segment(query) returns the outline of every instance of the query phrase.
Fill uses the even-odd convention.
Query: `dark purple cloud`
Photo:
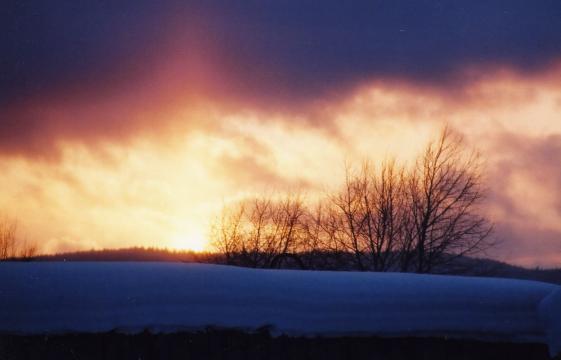
[[[522,71],[538,71],[561,59],[561,3],[557,1],[453,1],[324,1],[288,0],[284,1],[174,0],[151,1],[145,0],[91,0],[21,1],[9,0],[0,11],[0,152],[39,152],[54,146],[57,139],[89,139],[97,137],[120,137],[141,129],[163,127],[161,117],[151,115],[194,93],[247,107],[256,106],[275,111],[282,111],[335,95],[373,79],[391,79],[454,88],[469,80],[463,71],[466,67],[509,66]]]
[[[3,55],[0,65],[0,97],[5,101],[15,97],[46,91],[56,84],[79,81],[86,83],[104,81],[108,83],[151,70],[156,64],[150,62],[171,26],[177,32],[200,32],[204,42],[217,46],[219,54],[227,64],[227,71],[237,73],[238,81],[230,87],[262,96],[264,91],[271,97],[312,97],[339,86],[378,76],[393,76],[431,82],[442,81],[466,65],[490,64],[508,64],[526,70],[538,69],[561,55],[561,3],[552,0],[539,2],[519,0],[505,1],[351,1],[330,0],[319,2],[295,0],[281,1],[230,1],[226,0],[100,1],[60,0],[49,2],[30,0],[26,1],[10,1],[2,8],[0,51]],[[180,51],[196,51],[189,42],[176,44]]]

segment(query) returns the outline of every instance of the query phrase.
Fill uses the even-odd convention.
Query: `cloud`
[[[0,152],[21,153],[49,153],[61,141],[122,140],[137,134],[177,126],[177,113],[186,108],[199,106],[203,100],[223,109],[238,111],[245,109],[297,114],[311,107],[333,102],[350,92],[375,81],[398,82],[440,88],[446,93],[464,89],[484,79],[492,69],[511,68],[526,75],[546,70],[561,58],[561,5],[553,0],[531,4],[521,0],[505,3],[501,1],[446,3],[430,1],[360,1],[349,4],[333,0],[325,1],[319,6],[311,2],[293,0],[278,2],[185,1],[169,0],[158,2],[143,1],[87,2],[60,1],[54,6],[34,0],[8,4],[3,12],[0,71]],[[328,121],[308,116],[318,126],[330,126]],[[194,120],[186,116],[182,121],[188,129]]]
[[[547,229],[543,229],[530,224],[504,223],[498,223],[495,229],[500,245],[499,249],[489,252],[489,255],[501,260],[528,267],[558,267],[561,260],[559,253],[560,248],[559,244],[560,232]]]
[[[526,264],[555,264],[557,257],[549,255],[561,233],[561,174],[556,160],[561,157],[561,75],[561,6],[555,1],[530,5],[522,1],[477,3],[401,2],[322,2],[321,6],[304,1],[261,2],[197,1],[130,2],[125,0],[108,3],[60,1],[56,7],[33,1],[7,5],[8,21],[0,21],[4,36],[0,44],[0,125],[1,205],[24,220],[31,237],[42,239],[45,250],[112,246],[170,244],[190,233],[203,238],[207,219],[227,200],[269,188],[298,188],[317,193],[338,186],[345,159],[382,159],[390,154],[409,162],[445,121],[465,135],[467,143],[478,148],[487,161],[487,180],[491,191],[487,209],[497,222],[497,233],[506,243],[496,252],[507,259]]]
[[[513,224],[550,230],[557,233],[561,239],[561,193],[558,188],[561,181],[561,170],[558,165],[558,160],[561,156],[561,134],[556,134],[541,136],[530,136],[522,134],[498,134],[493,146],[494,150],[502,154],[499,160],[493,163],[493,167],[489,169],[493,187],[493,204],[502,221]]]
[[[525,1],[488,1],[484,3],[469,1],[446,3],[430,1],[359,1],[348,4],[333,0],[325,1],[319,6],[314,2],[292,0],[280,2],[251,1],[239,3],[223,0],[213,0],[204,2],[168,0],[157,2],[124,0],[112,3],[59,1],[56,6],[48,6],[39,1],[7,5],[4,32],[8,35],[2,44],[2,53],[7,55],[0,72],[5,76],[2,94],[34,92],[59,81],[95,81],[108,72],[113,76],[123,70],[127,73],[157,66],[149,61],[154,51],[161,50],[160,44],[169,45],[171,37],[183,38],[190,33],[195,33],[203,47],[193,50],[191,41],[174,43],[175,52],[199,52],[216,51],[216,55],[227,58],[227,72],[242,73],[243,83],[232,85],[240,89],[266,90],[281,96],[289,96],[294,91],[299,97],[313,95],[330,87],[340,88],[342,83],[359,81],[366,76],[396,76],[430,81],[439,80],[467,64],[504,63],[528,70],[539,68],[560,55],[561,6],[555,0],[529,4]]]

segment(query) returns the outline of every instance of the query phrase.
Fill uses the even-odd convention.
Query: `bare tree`
[[[493,245],[490,236],[492,225],[482,216],[480,206],[484,195],[480,158],[476,153],[465,151],[461,138],[445,127],[436,141],[430,143],[411,168],[400,165],[394,160],[387,160],[377,167],[366,161],[357,172],[347,165],[343,186],[312,207],[305,203],[300,195],[264,196],[249,199],[224,208],[211,229],[211,235],[215,248],[225,256],[227,263],[242,266],[276,268],[285,260],[293,260],[302,268],[351,269],[362,271],[402,271],[429,272],[442,271],[443,267],[461,256],[478,254]]]
[[[303,221],[304,227],[304,235],[299,250],[307,268],[324,269],[346,269],[349,265],[349,250],[345,240],[346,236],[341,229],[343,228],[343,221],[337,208],[333,205],[332,201],[323,200],[308,209]]]
[[[493,227],[482,214],[480,206],[484,196],[480,157],[474,152],[466,151],[461,137],[445,127],[436,141],[430,143],[410,170],[392,160],[384,161],[378,169],[366,162],[359,171],[353,171],[347,165],[342,189],[329,197],[329,204],[323,212],[320,222],[324,238],[329,239],[329,249],[340,248],[351,256],[356,270],[388,271],[393,270],[427,272],[442,271],[443,267],[461,256],[479,254],[494,244],[489,236]]]
[[[224,206],[220,214],[211,224],[210,236],[211,240],[211,245],[220,253],[224,254],[225,258],[227,264],[234,264],[234,256],[241,251],[242,233],[242,222],[245,212],[245,208],[244,204],[240,204],[235,207],[228,207]]]
[[[339,221],[330,221],[331,226],[339,226],[339,232],[343,235],[337,237],[345,250],[354,254],[355,266],[359,270],[387,271],[394,268],[399,245],[404,235],[405,197],[405,176],[404,168],[400,166],[393,160],[387,160],[377,169],[368,162],[363,163],[361,170],[353,173],[347,166],[343,189],[331,197],[331,201],[338,214]]]
[[[300,267],[305,267],[297,253],[303,251],[304,247],[308,245],[308,240],[305,236],[304,217],[306,213],[306,209],[300,193],[294,195],[286,195],[273,206],[272,222],[278,225],[279,229],[278,237],[273,241],[279,245],[274,254],[271,260],[270,266],[274,268],[278,268],[283,260],[290,259],[297,262]]]
[[[278,267],[285,258],[291,258],[299,262],[296,252],[302,244],[303,228],[302,219],[305,213],[304,203],[299,195],[287,195],[276,200],[271,196],[264,196],[246,200],[224,208],[221,215],[211,228],[211,236],[214,247],[225,254],[228,263],[245,266],[265,268]]]
[[[17,230],[17,222],[6,217],[2,217],[0,220],[0,260],[8,259],[17,256],[17,236],[16,238]]]
[[[489,237],[493,226],[481,215],[479,206],[483,198],[483,190],[479,154],[464,151],[462,139],[446,126],[436,142],[431,142],[417,162],[415,168],[408,177],[408,202],[410,214],[410,232],[407,239],[414,247],[413,263],[404,263],[402,270],[407,271],[413,265],[416,272],[433,272],[436,266],[441,266],[459,256],[477,254],[492,245]]]
[[[387,271],[394,268],[398,248],[403,242],[404,233],[405,213],[406,206],[404,169],[396,164],[395,160],[390,160],[383,163],[379,172],[372,172],[372,189],[369,193],[371,197],[365,197],[363,202],[366,210],[366,237],[368,241],[372,267],[376,271]]]
[[[26,259],[31,258],[36,255],[37,249],[36,245],[29,243],[18,236],[17,232],[18,228],[18,224],[16,220],[11,219],[7,217],[0,217],[0,261],[3,260],[15,258],[22,258]]]
[[[365,218],[365,211],[363,199],[368,198],[369,184],[367,173],[363,168],[361,172],[353,172],[347,163],[345,171],[345,181],[342,190],[336,193],[330,197],[330,201],[333,207],[332,214],[328,226],[332,227],[336,244],[342,248],[343,250],[352,254],[356,269],[362,271],[367,270],[364,259],[367,244],[363,242],[362,234],[364,234]]]

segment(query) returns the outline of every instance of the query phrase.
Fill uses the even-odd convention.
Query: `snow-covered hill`
[[[252,330],[267,326],[274,334],[335,336],[342,335],[420,336],[443,336],[519,342],[538,342],[548,344],[551,354],[557,354],[561,349],[561,288],[555,285],[531,281],[485,278],[387,273],[325,272],[284,270],[256,270],[214,265],[174,263],[59,262],[13,263],[0,263],[0,332],[32,334],[43,333],[124,331],[133,332],[149,329],[153,331],[195,330],[211,326]]]

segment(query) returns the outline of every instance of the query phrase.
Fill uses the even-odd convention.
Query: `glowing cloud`
[[[228,201],[274,188],[282,191],[298,189],[314,194],[336,186],[342,178],[344,160],[368,157],[379,160],[389,155],[409,162],[445,121],[463,132],[470,144],[479,148],[487,162],[487,178],[490,191],[488,211],[498,224],[498,236],[505,240],[495,256],[525,264],[556,264],[561,258],[543,256],[556,246],[554,234],[561,234],[561,193],[558,186],[561,173],[556,165],[561,152],[560,92],[559,69],[553,68],[540,76],[530,77],[504,70],[488,74],[485,80],[474,83],[451,96],[446,91],[399,82],[374,82],[350,92],[325,106],[314,105],[272,113],[243,106],[220,106],[220,101],[186,102],[183,107],[178,100],[173,107],[160,109],[156,103],[153,111],[145,113],[147,123],[155,124],[165,113],[170,116],[162,120],[168,131],[140,132],[125,141],[58,141],[59,154],[57,160],[5,155],[1,161],[2,170],[0,206],[19,218],[27,237],[37,240],[46,252],[94,248],[141,245],[197,249],[205,249],[209,219]],[[99,113],[99,109],[85,110],[84,114],[92,116]],[[185,119],[198,119],[185,127]]]
[[[62,2],[55,7],[38,0],[6,6],[10,19],[2,24],[7,41],[0,39],[0,161],[0,211],[19,218],[23,233],[47,252],[138,245],[204,249],[209,219],[225,202],[270,189],[305,191],[312,197],[340,184],[344,161],[358,161],[365,157],[378,161],[390,155],[408,163],[445,122],[464,134],[469,145],[478,148],[487,162],[488,212],[497,223],[497,235],[504,243],[493,255],[523,264],[557,265],[561,259],[552,251],[561,235],[561,172],[557,164],[561,153],[561,6],[555,1],[529,5],[524,1],[498,1],[453,3],[396,1],[357,1],[352,4],[328,0],[321,5],[294,0],[255,4],[226,1],[96,2]]]

